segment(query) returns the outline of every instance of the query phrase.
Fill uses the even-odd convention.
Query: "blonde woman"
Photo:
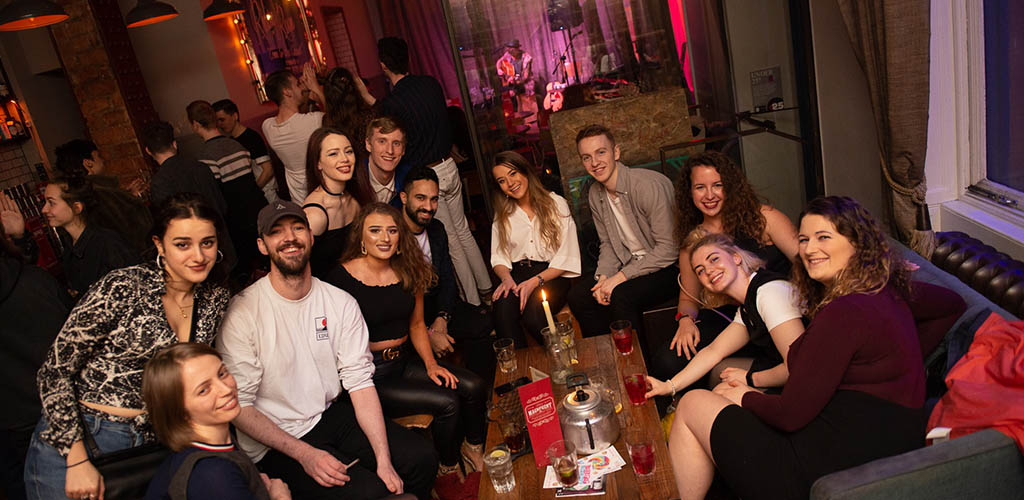
[[[541,289],[545,292],[551,311],[556,312],[566,304],[570,284],[567,278],[579,276],[581,264],[575,224],[566,200],[544,188],[532,165],[521,155],[512,150],[496,154],[492,169],[495,215],[492,226],[491,249],[491,266],[501,281],[494,291],[493,298],[496,331],[499,338],[512,338],[518,349],[527,346],[524,330],[543,345],[541,330],[547,324],[541,305]]]

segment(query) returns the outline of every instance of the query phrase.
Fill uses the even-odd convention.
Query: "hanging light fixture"
[[[62,7],[48,0],[14,0],[0,11],[0,31],[18,31],[51,25],[66,20],[69,16]]]
[[[148,25],[171,19],[180,15],[172,5],[156,0],[138,0],[137,4],[125,17],[125,22],[127,27],[132,28]]]
[[[241,3],[227,0],[213,0],[209,6],[204,10],[203,15],[205,21],[209,21],[226,17],[244,12],[244,8]]]

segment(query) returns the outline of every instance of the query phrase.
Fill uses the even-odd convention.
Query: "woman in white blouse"
[[[492,225],[491,250],[491,266],[501,282],[494,292],[493,311],[498,338],[513,338],[518,349],[526,346],[525,330],[542,344],[541,329],[547,325],[541,302],[541,290],[545,291],[552,312],[556,313],[565,305],[570,284],[566,278],[579,277],[581,264],[575,224],[566,199],[544,188],[532,165],[521,155],[512,150],[496,154],[492,169],[492,180],[495,185],[495,219]]]

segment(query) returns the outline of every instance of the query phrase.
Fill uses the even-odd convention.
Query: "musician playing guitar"
[[[514,39],[506,44],[506,53],[496,62],[497,73],[502,79],[503,90],[507,90],[511,98],[520,97],[515,102],[525,97],[532,99],[535,92],[532,70],[532,56],[522,50],[519,39]]]

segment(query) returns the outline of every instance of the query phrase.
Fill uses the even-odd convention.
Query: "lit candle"
[[[551,334],[555,334],[556,330],[555,323],[551,313],[549,304],[546,298],[546,292],[542,289],[542,305]]]

